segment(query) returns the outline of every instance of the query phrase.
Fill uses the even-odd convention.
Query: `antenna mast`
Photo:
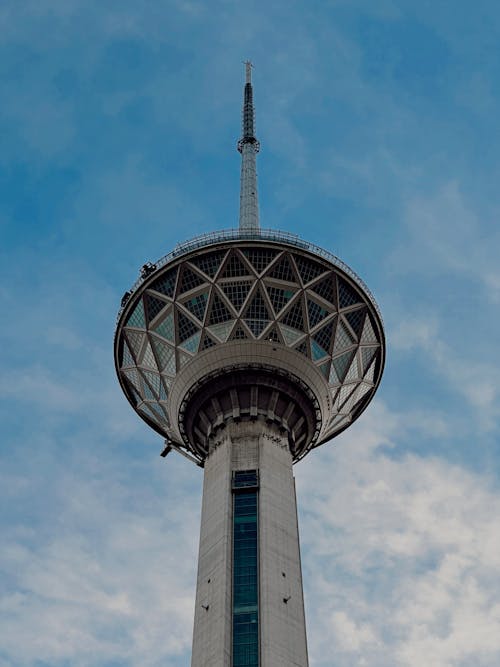
[[[245,65],[246,76],[242,116],[242,137],[239,141],[237,147],[242,156],[240,192],[240,208],[239,227],[241,231],[253,231],[258,232],[260,228],[259,221],[256,163],[256,156],[260,149],[260,145],[255,136],[254,126],[255,120],[253,101],[253,91],[251,79],[252,62],[246,60]]]

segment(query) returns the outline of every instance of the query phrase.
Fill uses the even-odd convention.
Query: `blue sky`
[[[244,58],[253,59],[258,136],[262,144],[258,165],[262,225],[294,232],[340,256],[362,276],[378,299],[387,325],[388,355],[384,380],[371,406],[352,428],[296,466],[311,667],[494,667],[500,663],[500,453],[499,436],[500,236],[499,225],[500,9],[497,2],[363,0],[236,2],[222,0],[95,3],[88,0],[4,0],[0,9],[0,137],[0,298],[2,304],[0,402],[2,429],[0,481],[0,667],[175,667],[189,665],[202,473],[179,456],[159,457],[163,442],[132,413],[115,380],[112,351],[115,316],[123,292],[136,280],[138,267],[198,233],[237,226],[240,116]]]

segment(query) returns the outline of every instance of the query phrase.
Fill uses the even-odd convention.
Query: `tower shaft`
[[[246,61],[246,81],[244,91],[244,96],[242,116],[242,137],[238,143],[238,151],[242,154],[240,192],[240,212],[239,225],[241,231],[259,231],[259,215],[256,166],[256,156],[259,151],[260,145],[255,136],[255,116],[253,102],[253,90],[251,80],[251,63]]]
[[[287,440],[276,427],[259,420],[254,422],[229,423],[225,429],[214,437],[205,465],[192,661],[191,667],[308,667],[299,542],[292,460]]]

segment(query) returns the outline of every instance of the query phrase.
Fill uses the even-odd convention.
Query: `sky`
[[[0,304],[4,316],[0,334],[0,530],[0,667],[188,667],[190,658],[203,472],[175,453],[161,459],[162,440],[135,415],[118,387],[113,364],[113,332],[121,295],[136,281],[139,267],[199,233],[238,226],[239,156],[235,148],[240,128],[244,59],[253,60],[257,118],[259,189],[262,227],[291,231],[341,257],[366,281],[379,303],[386,326],[388,363],[375,400],[352,427],[296,466],[310,667],[497,667],[500,663],[500,262],[500,129],[500,5],[490,0],[314,0],[212,0],[98,1],[94,0],[3,0],[0,7]]]

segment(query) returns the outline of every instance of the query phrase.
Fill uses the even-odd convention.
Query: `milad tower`
[[[374,298],[362,280],[338,258],[290,233],[260,228],[257,192],[256,157],[260,147],[255,135],[251,64],[246,62],[242,137],[237,145],[242,157],[239,228],[206,234],[179,245],[155,264],[144,264],[139,280],[123,297],[115,337],[115,364],[121,387],[136,413],[165,440],[164,456],[174,449],[204,469],[204,480],[192,657],[191,667],[307,667],[308,662],[293,464],[346,429],[364,411],[379,385],[384,364],[385,346],[382,319]]]

